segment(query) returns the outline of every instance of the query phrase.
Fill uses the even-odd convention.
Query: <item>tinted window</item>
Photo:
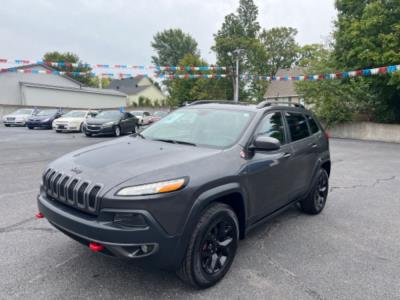
[[[312,116],[308,115],[307,114],[307,118],[310,129],[312,134],[317,133],[319,130],[319,128]]]
[[[277,112],[273,113],[272,113],[265,116],[257,130],[256,135],[264,135],[266,136],[275,138],[279,140],[281,144],[285,144],[285,133],[282,118],[281,113]]]
[[[292,141],[296,141],[307,137],[310,135],[309,132],[305,117],[301,114],[295,113],[291,113],[287,112],[285,115],[288,124],[291,137]]]

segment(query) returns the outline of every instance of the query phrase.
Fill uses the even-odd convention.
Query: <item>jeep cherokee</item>
[[[331,168],[328,137],[315,117],[301,105],[263,102],[257,106],[214,101],[197,101],[170,114],[140,133],[84,148],[66,155],[52,162],[44,172],[38,200],[39,212],[37,218],[46,217],[51,224],[70,237],[88,246],[94,251],[114,256],[134,259],[141,258],[165,268],[176,270],[181,279],[198,288],[206,288],[218,282],[228,271],[234,259],[239,240],[244,238],[249,230],[297,202],[303,211],[310,214],[318,214],[324,209],[328,193],[328,180]]]

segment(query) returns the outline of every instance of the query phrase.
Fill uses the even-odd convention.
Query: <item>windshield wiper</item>
[[[135,132],[137,133],[133,133],[131,136],[137,137],[138,136],[142,138],[142,139],[146,139],[145,136],[144,136],[139,132]]]
[[[194,143],[188,142],[185,141],[181,141],[172,139],[152,139],[155,141],[168,142],[166,143],[178,144],[194,146],[198,146]]]

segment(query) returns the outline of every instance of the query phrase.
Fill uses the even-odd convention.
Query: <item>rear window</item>
[[[312,134],[316,134],[315,133],[319,132],[319,128],[313,117],[309,115],[307,115],[307,120]]]
[[[302,115],[303,114],[286,112],[285,115],[289,128],[290,133],[292,141],[297,141],[305,138],[309,136],[311,136],[310,135],[305,117]]]

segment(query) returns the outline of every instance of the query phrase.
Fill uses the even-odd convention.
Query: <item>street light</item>
[[[239,60],[241,55],[243,55],[245,50],[243,49],[237,49],[232,52],[228,52],[228,55],[231,56],[236,56],[236,76],[235,80],[234,97],[234,102],[239,102],[239,75],[240,77],[239,68]]]

